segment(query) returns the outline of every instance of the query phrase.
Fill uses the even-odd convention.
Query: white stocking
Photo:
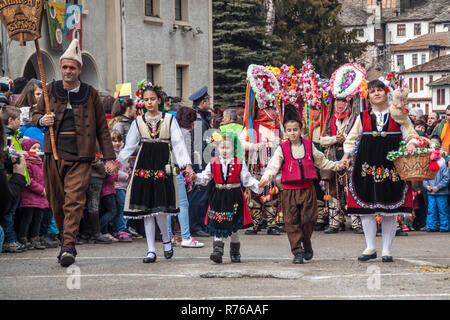
[[[382,239],[383,245],[382,254],[384,255],[391,256],[391,250],[396,231],[396,216],[383,216],[382,219]]]
[[[235,243],[239,243],[239,233],[237,232],[233,232],[230,238],[230,242]]]
[[[155,240],[155,218],[153,217],[145,217],[144,220],[144,224],[146,236],[148,247],[148,252],[152,252],[156,255]],[[153,255],[151,254],[147,254],[147,256]]]
[[[162,214],[156,216],[156,220],[158,224],[160,230],[162,234],[162,238],[164,245],[164,251],[169,251],[172,247],[169,235],[168,230],[167,216]]]
[[[366,242],[366,250],[364,250],[364,254],[373,254],[376,250],[376,237],[377,225],[377,221],[375,217],[371,215],[361,215],[361,221],[363,229]]]

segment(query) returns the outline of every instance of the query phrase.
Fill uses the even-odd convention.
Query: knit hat
[[[38,140],[34,139],[27,139],[22,142],[22,149],[25,151],[29,151],[33,145],[37,144],[41,144],[40,143]]]
[[[81,66],[83,66],[81,51],[80,47],[79,42],[77,39],[73,39],[68,48],[65,52],[60,58],[60,62],[64,59],[69,59],[74,60],[80,63]]]
[[[302,124],[299,112],[297,108],[293,105],[289,104],[284,107],[283,125],[284,125],[289,121],[294,121],[298,122],[302,127]]]
[[[417,119],[423,116],[424,114],[422,110],[418,107],[415,107],[410,110],[410,115],[415,116]]]

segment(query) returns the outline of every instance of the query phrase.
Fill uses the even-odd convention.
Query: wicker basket
[[[437,171],[433,171],[429,170],[430,160],[430,153],[423,153],[421,154],[415,154],[411,155],[401,156],[394,160],[393,162],[402,180],[409,181],[430,180],[435,178]]]

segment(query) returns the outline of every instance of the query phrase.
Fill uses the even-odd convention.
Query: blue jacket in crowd
[[[449,170],[446,165],[443,165],[438,172],[436,176],[433,180],[429,180],[423,181],[423,185],[425,189],[427,186],[436,187],[438,188],[438,192],[428,191],[427,191],[429,195],[448,195],[449,193],[448,182],[449,184]]]

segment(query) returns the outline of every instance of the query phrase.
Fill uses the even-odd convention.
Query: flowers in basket
[[[251,87],[255,93],[255,97],[257,101],[262,108],[269,107],[275,107],[278,97],[280,89],[278,81],[274,74],[270,70],[263,66],[259,65],[252,64],[248,67],[247,74],[247,79],[250,83]]]
[[[305,60],[307,61],[303,61],[303,65],[301,70],[300,77],[301,82],[300,87],[303,101],[315,109],[320,109],[322,104],[322,96],[323,92],[322,81],[319,74],[317,74],[313,66],[309,60]]]
[[[301,96],[300,83],[300,75],[298,70],[293,66],[288,66],[284,64],[279,68],[274,68],[268,65],[267,69],[271,71],[277,79],[279,83],[280,87],[280,95],[279,97],[284,105],[291,104],[299,108],[300,106],[300,101],[299,97]]]
[[[447,152],[436,143],[420,138],[416,138],[411,140],[408,144],[412,144],[416,147],[415,151],[412,155],[430,154],[430,160],[429,171],[438,171],[445,163],[445,157],[447,157]],[[401,141],[398,150],[392,151],[387,154],[387,158],[389,161],[393,161],[402,156],[408,156],[409,154],[407,150],[405,141]]]

